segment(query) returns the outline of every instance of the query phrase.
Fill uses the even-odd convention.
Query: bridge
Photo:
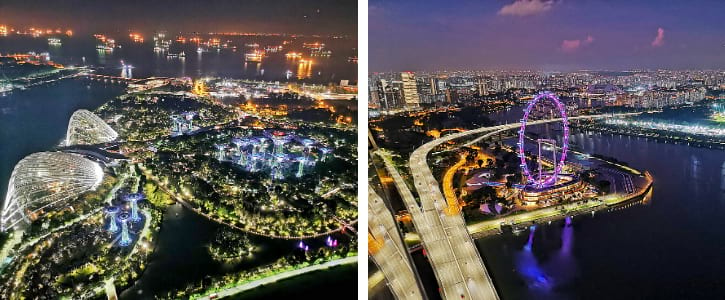
[[[117,76],[106,75],[91,73],[81,73],[83,74],[79,74],[79,76],[83,76],[92,80],[99,81],[114,83],[134,83],[144,79],[130,78],[123,77]]]
[[[460,298],[469,299],[498,299],[498,295],[492,281],[467,229],[459,207],[447,201],[427,162],[427,155],[435,148],[452,140],[478,134],[488,133],[452,150],[471,145],[500,132],[520,128],[520,123],[513,123],[476,129],[452,134],[434,140],[416,149],[410,157],[409,166],[420,201],[420,205],[416,201],[406,182],[402,178],[390,159],[390,154],[383,150],[373,152],[382,158],[411,216],[415,227],[426,249],[444,299]],[[625,113],[623,114],[606,114],[572,117],[569,120],[632,116],[640,113]],[[528,126],[560,121],[561,118],[527,122]]]
[[[368,203],[369,213],[368,217],[369,223],[368,227],[369,253],[380,270],[383,274],[390,288],[396,299],[407,300],[426,299],[416,271],[393,216],[381,197],[374,191],[372,187],[368,187],[369,193],[369,199]]]

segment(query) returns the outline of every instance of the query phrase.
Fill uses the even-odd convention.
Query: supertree
[[[325,161],[328,154],[332,152],[332,149],[325,147],[323,147],[319,149],[321,153],[320,158],[321,161]]]
[[[141,220],[141,218],[138,212],[138,202],[144,199],[144,195],[141,193],[131,193],[133,194],[128,194],[124,196],[124,201],[130,203],[131,209],[131,219],[133,222],[137,222]]]
[[[268,142],[267,144],[268,139],[263,137],[262,137],[258,139],[260,140],[259,141],[260,146],[259,153],[260,151],[263,158],[263,159],[266,158],[266,150],[268,146]]]
[[[118,215],[118,220],[121,224],[122,231],[121,232],[121,238],[119,242],[120,246],[124,247],[128,246],[131,242],[131,241],[128,229],[128,222],[130,217],[128,213],[124,212]]]
[[[217,159],[220,161],[224,160],[226,155],[225,151],[227,146],[223,144],[215,144],[215,148],[217,149]]]
[[[296,177],[302,177],[305,164],[307,159],[306,156],[301,156],[296,159],[298,163],[298,170],[296,174]]]
[[[193,111],[189,112],[185,112],[182,114],[184,118],[188,121],[188,129],[189,131],[193,130],[193,118],[198,115],[198,113]]]
[[[305,159],[308,158],[310,152],[313,144],[315,143],[313,140],[309,139],[303,139],[300,141],[303,146],[304,146]]]
[[[178,115],[173,115],[170,117],[172,121],[172,135],[179,135],[183,134],[184,130],[184,119],[182,116]]]
[[[286,159],[286,155],[282,153],[276,153],[272,159],[274,161],[274,165],[272,167],[272,177],[275,179],[284,179],[282,172],[282,162]]]
[[[109,218],[109,226],[108,231],[112,233],[116,233],[119,230],[116,218],[120,210],[119,207],[115,206],[109,206],[104,209],[105,213]]]
[[[246,163],[246,159],[245,154],[246,154],[243,150],[243,148],[249,144],[249,141],[245,139],[237,138],[233,138],[230,142],[236,146],[235,151],[238,156],[239,154],[239,159],[237,162],[238,164],[243,165]]]

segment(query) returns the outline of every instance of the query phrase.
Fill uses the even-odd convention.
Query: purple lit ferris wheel
[[[569,133],[568,120],[565,107],[555,94],[550,92],[541,92],[530,102],[524,110],[524,115],[521,121],[521,126],[519,132],[518,151],[518,155],[520,159],[520,166],[527,180],[527,184],[540,188],[547,187],[555,184],[558,177],[565,163],[568,147]],[[525,131],[530,112],[541,99],[548,99],[552,101],[559,111],[563,127],[563,133],[560,159],[556,162],[555,154],[553,163],[555,163],[553,175],[548,177],[543,176],[540,171],[536,178],[530,171],[527,164],[524,149]],[[541,164],[538,169],[541,170]],[[551,146],[555,149],[555,145]],[[539,157],[539,162],[542,160]],[[539,148],[541,144],[539,141]],[[540,157],[541,150],[539,150]]]

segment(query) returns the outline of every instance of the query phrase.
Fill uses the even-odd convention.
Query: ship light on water
[[[263,53],[260,51],[255,50],[255,51],[250,52],[245,54],[245,61],[250,62],[261,62],[263,57]]]
[[[290,52],[285,55],[287,59],[297,59],[302,57],[302,54],[297,52]]]

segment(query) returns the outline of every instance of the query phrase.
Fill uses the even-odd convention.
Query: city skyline
[[[610,70],[651,69],[725,69],[725,42],[722,37],[725,28],[710,26],[717,23],[718,13],[725,5],[714,1],[702,1],[698,4],[684,3],[670,3],[664,6],[661,2],[647,1],[638,3],[589,1],[583,2],[528,0],[480,3],[468,1],[443,6],[431,1],[417,2],[405,1],[392,3],[380,1],[369,2],[370,68],[370,72],[403,71],[489,70],[570,71],[584,69]]]

